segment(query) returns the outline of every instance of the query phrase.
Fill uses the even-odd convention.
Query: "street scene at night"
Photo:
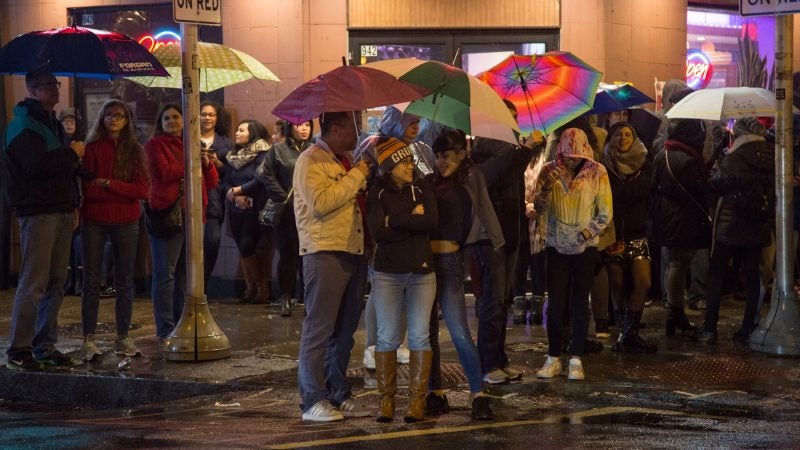
[[[0,0],[0,449],[84,449],[165,448],[264,449],[793,448],[800,447],[800,53],[794,17],[800,13],[800,2],[717,0],[550,0],[124,0]]]

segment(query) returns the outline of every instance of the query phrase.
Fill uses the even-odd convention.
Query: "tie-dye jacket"
[[[552,247],[562,254],[581,254],[588,246],[598,247],[600,234],[613,219],[612,197],[608,175],[604,166],[594,160],[592,150],[583,131],[571,127],[563,132],[556,150],[555,160],[546,164],[541,170],[534,197],[535,210],[541,215],[539,219],[545,226],[545,240],[547,247]],[[582,158],[586,160],[577,175],[573,177],[568,170],[562,171],[565,175],[556,181],[549,192],[542,189],[546,182],[547,175],[556,165],[565,169],[564,157]],[[585,230],[590,237],[584,240],[582,234]]]

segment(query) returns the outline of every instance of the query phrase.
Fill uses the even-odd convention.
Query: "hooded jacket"
[[[766,144],[766,140],[761,135],[745,134],[735,139],[733,146],[722,160],[717,171],[708,182],[712,191],[720,196],[717,202],[714,217],[714,241],[731,246],[742,246],[763,247],[769,245],[774,216],[767,217],[762,220],[756,220],[745,217],[737,211],[735,196],[739,193],[751,188],[756,182],[765,183],[769,186],[774,186],[774,147]]]
[[[536,192],[534,196],[535,209],[541,214],[539,219],[546,223],[546,245],[553,248],[561,254],[581,254],[590,246],[597,247],[599,243],[599,235],[609,224],[613,218],[612,197],[608,174],[604,166],[593,159],[593,151],[584,132],[574,127],[562,132],[556,152],[555,160],[546,164],[540,174],[536,184]],[[549,172],[557,167],[564,169],[565,177],[555,182],[549,192],[543,189]],[[565,168],[564,157],[580,158],[584,160],[579,172],[574,176]],[[590,238],[584,239],[581,235],[584,231],[588,232]]]
[[[63,127],[52,112],[45,111],[37,99],[28,98],[17,104],[14,110],[14,118],[7,126],[3,142],[2,164],[6,177],[6,184],[11,205],[15,207],[17,216],[21,217],[41,214],[64,213],[73,212],[79,203],[78,183],[75,175],[79,165],[78,155],[69,147]]]

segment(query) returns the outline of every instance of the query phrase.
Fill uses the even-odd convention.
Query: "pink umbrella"
[[[398,80],[390,74],[377,70],[360,66],[341,66],[300,85],[285,98],[273,109],[272,113],[292,123],[299,124],[319,116],[324,112],[349,111],[358,111],[370,108],[415,100],[429,94],[431,91],[417,85]]]

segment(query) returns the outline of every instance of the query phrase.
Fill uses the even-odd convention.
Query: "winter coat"
[[[652,211],[653,225],[653,242],[660,246],[684,248],[710,248],[711,227],[708,218],[708,183],[702,160],[678,149],[683,143],[673,140],[665,142],[665,150],[654,159],[653,178],[654,199]],[[674,178],[667,170],[667,154]],[[677,184],[676,178],[691,197]]]
[[[514,145],[500,140],[485,138],[478,138],[473,146],[472,156],[482,171],[486,180],[487,190],[502,230],[506,247],[516,248],[521,244],[522,230],[526,223],[524,207],[524,172],[534,154],[534,150],[527,147]]]
[[[225,175],[222,181],[222,190],[226,193],[231,187],[240,186],[243,194],[253,199],[253,207],[245,210],[237,208],[234,203],[226,199],[226,206],[230,214],[237,214],[256,213],[260,211],[266,202],[266,194],[263,186],[258,180],[256,176],[257,169],[262,165],[267,155],[272,151],[265,140],[257,140],[247,145],[250,146],[258,146],[261,148],[267,147],[267,150],[258,151],[257,155],[246,164],[238,169],[227,163],[227,155],[223,162],[225,165]]]
[[[294,207],[300,247],[299,254],[303,255],[327,251],[346,252],[352,254],[363,255],[365,249],[363,217],[357,199],[358,190],[366,188],[366,178],[360,170],[353,167],[348,171],[320,137],[315,144],[300,154],[297,160],[293,176],[294,200]]]
[[[285,202],[292,187],[292,180],[296,162],[301,152],[299,148],[295,146],[290,146],[288,143],[284,142],[275,145],[266,155],[262,163],[256,171],[256,178],[261,184],[265,192],[266,197],[276,202]],[[287,220],[294,224],[294,213],[293,208],[286,208],[280,221]]]
[[[221,183],[215,188],[207,191],[208,201],[206,212],[207,217],[214,217],[220,219],[224,219],[224,210],[225,192]],[[214,152],[216,156],[220,161],[224,161],[225,155],[234,148],[234,142],[229,138],[215,133],[213,142],[210,149]],[[220,179],[224,178],[226,166],[224,166],[218,170],[218,175]]]
[[[731,246],[740,246],[763,247],[769,245],[771,240],[771,231],[774,220],[774,213],[761,219],[753,219],[740,213],[735,199],[736,195],[751,188],[756,181],[766,182],[767,186],[774,186],[774,147],[767,145],[763,137],[750,134],[745,134],[736,139],[733,146],[722,160],[717,171],[708,182],[713,193],[719,195],[714,215],[714,241]]]
[[[115,170],[117,159],[117,144],[113,138],[108,137],[87,144],[82,162],[85,169],[95,174],[97,178],[110,180],[108,186],[104,188],[91,181],[83,181],[83,188],[84,200],[81,207],[81,218],[88,222],[103,224],[127,224],[139,221],[141,213],[140,201],[147,199],[149,191],[149,182],[145,167],[133,174],[133,179],[129,181],[115,179]]]
[[[38,100],[27,98],[14,108],[14,118],[7,126],[3,142],[2,163],[5,174],[5,181],[11,205],[16,208],[16,215],[20,217],[42,214],[63,213],[73,212],[79,203],[78,183],[75,175],[79,165],[79,158],[69,145],[61,123],[57,120],[54,113],[44,110]]]
[[[380,177],[368,191],[367,204],[369,230],[377,245],[374,261],[374,269],[379,272],[394,273],[430,273],[434,271],[433,259],[430,244],[430,233],[437,227],[438,213],[436,200],[432,189],[428,183],[420,178],[411,184],[400,188],[386,177]],[[419,204],[423,205],[424,214],[411,214],[412,210]]]
[[[166,133],[162,133],[153,137],[145,143],[144,148],[147,156],[151,182],[149,201],[150,207],[155,210],[165,209],[173,204],[180,194],[181,182],[184,178],[184,151],[182,138]],[[213,163],[202,167],[203,182],[202,189],[204,214],[207,203],[207,191],[216,188],[219,183],[218,173]],[[186,198],[184,194],[182,203],[185,207]]]
[[[614,227],[617,241],[628,241],[647,237],[648,228],[646,223],[650,216],[650,210],[652,195],[652,185],[653,167],[649,160],[645,160],[639,171],[632,175],[620,177],[613,172],[608,171],[613,201],[614,220]]]
[[[540,219],[546,222],[546,245],[553,248],[560,253],[570,255],[583,253],[587,247],[597,247],[599,243],[599,235],[609,224],[613,218],[612,198],[608,175],[604,166],[593,159],[593,151],[584,132],[573,127],[564,131],[559,140],[555,160],[546,164],[540,173],[534,198],[535,209],[540,213]],[[544,190],[549,171],[558,166],[564,168],[567,178],[556,181],[549,192]],[[580,158],[585,160],[579,172],[573,177],[564,166],[564,157]],[[582,237],[583,232],[590,234],[588,240]]]

